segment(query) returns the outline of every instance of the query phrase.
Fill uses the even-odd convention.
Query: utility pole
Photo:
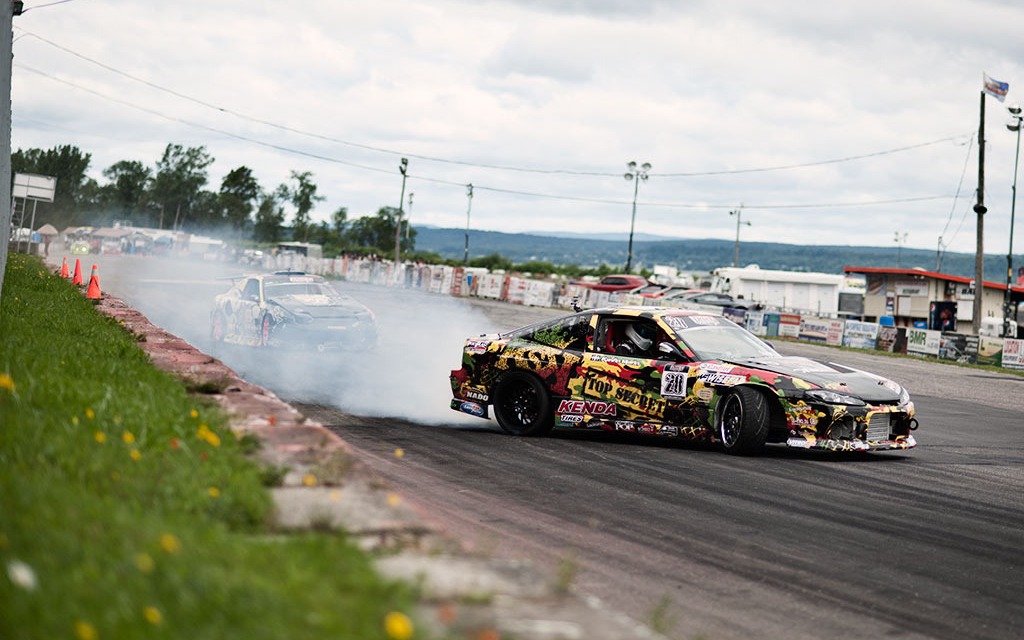
[[[976,234],[975,281],[975,289],[973,305],[973,322],[975,329],[975,333],[980,335],[982,316],[984,285],[984,262],[983,245],[984,215],[987,211],[984,202],[984,163],[985,141],[984,133],[985,129],[985,93],[983,90],[980,94],[980,117],[978,141],[979,149],[979,159],[977,199],[973,209],[977,216]]]
[[[2,292],[8,253],[8,239],[10,235],[13,199],[11,185],[12,172],[11,163],[11,130],[12,110],[11,105],[13,26],[13,16],[22,14],[23,3],[19,0],[15,0],[0,4],[0,290]]]
[[[410,238],[411,216],[413,201],[414,192],[410,192],[408,196],[408,208],[406,216],[405,234],[405,238],[408,243]]]
[[[739,267],[740,228],[742,223],[748,226],[752,226],[749,221],[743,223],[741,219],[742,215],[742,203],[739,209],[729,212],[730,215],[735,215],[737,219],[736,234],[734,253],[733,267]]]
[[[1016,147],[1013,179],[1011,191],[1012,195],[1008,253],[1007,254],[1007,265],[1006,288],[1004,292],[1004,329],[1003,333],[1004,337],[1017,338],[1017,331],[1016,314],[1012,301],[1013,245],[1015,218],[1016,186],[1019,163],[1021,130],[1023,119],[1021,106],[1013,105],[1007,108],[1011,116],[1010,122],[1006,125],[1009,130],[1016,132]]]
[[[396,223],[394,263],[396,282],[398,277],[398,267],[400,262],[402,218],[403,218],[403,203],[405,196],[405,191],[408,161],[404,156],[400,161],[400,165],[399,169],[402,176],[402,184],[399,202],[399,208]]]
[[[468,200],[466,228],[465,233],[464,266],[468,266],[469,250],[470,218],[473,193],[473,186],[470,182],[467,186],[467,196]]]

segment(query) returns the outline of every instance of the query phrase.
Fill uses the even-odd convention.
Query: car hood
[[[370,310],[362,304],[352,298],[314,294],[275,296],[270,301],[275,304],[294,314],[303,313],[316,318],[330,318],[351,317],[370,314]]]
[[[898,384],[880,376],[834,363],[797,356],[778,356],[731,360],[730,363],[748,368],[759,369],[802,380],[817,386],[853,395],[871,403],[891,403],[899,400],[902,389]]]

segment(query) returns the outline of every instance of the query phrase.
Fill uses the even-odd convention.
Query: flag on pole
[[[1002,103],[1005,99],[1009,87],[1008,83],[999,81],[990,77],[986,74],[983,74],[984,78],[983,83],[984,92],[994,97]]]

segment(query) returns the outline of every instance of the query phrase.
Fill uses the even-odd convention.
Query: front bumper
[[[808,434],[788,438],[785,443],[789,448],[814,449],[826,451],[878,451],[910,449],[916,447],[916,441],[913,435],[900,436],[890,439],[874,441],[853,439],[847,440],[827,439]]]

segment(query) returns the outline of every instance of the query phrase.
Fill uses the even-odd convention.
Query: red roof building
[[[982,323],[973,318],[974,294],[973,279],[920,269],[846,266],[843,270],[849,274],[860,274],[866,277],[866,291],[864,305],[864,316],[866,321],[877,321],[885,316],[892,317],[896,326],[914,326],[915,322],[926,322],[929,329],[950,330],[966,334],[978,334],[983,327],[995,327],[998,335],[1002,335],[1003,309],[1006,284],[988,280],[984,281],[982,305]],[[1017,319],[1019,306],[1024,299],[1024,285],[1010,285],[1011,319]],[[951,316],[956,322],[943,322],[943,316]]]

